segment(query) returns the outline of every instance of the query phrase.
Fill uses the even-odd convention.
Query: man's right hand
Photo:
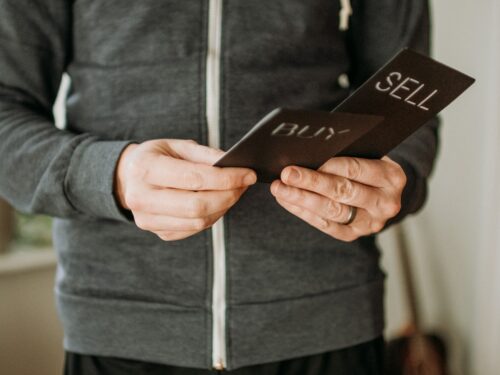
[[[211,166],[225,153],[220,150],[201,145],[192,140],[162,139],[149,141],[139,144],[131,144],[125,148],[117,164],[115,180],[115,195],[122,207],[132,211],[136,225],[140,228],[154,233],[166,241],[183,239],[212,226],[230,207],[236,203],[247,188],[256,182],[256,172],[246,168],[223,168]]]

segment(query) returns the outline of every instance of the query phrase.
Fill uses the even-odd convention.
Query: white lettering
[[[348,133],[352,130],[348,129],[343,129],[337,132],[331,127],[322,127],[314,132],[307,134],[311,127],[308,125],[301,127],[300,125],[292,123],[281,123],[271,132],[271,136],[284,136],[286,137],[295,136],[299,138],[310,139],[316,138],[324,134],[325,134],[324,140],[327,141],[338,134],[340,135],[343,134]]]
[[[390,94],[393,97],[398,99],[402,99],[402,97],[396,95],[396,92],[400,90],[410,91],[411,89],[404,85],[410,81],[416,82],[418,84],[419,82],[409,77],[407,77],[404,81],[395,88]]]
[[[429,109],[429,108],[423,106],[423,104],[424,104],[432,98],[438,91],[439,90],[434,90],[430,95],[421,102],[418,105],[418,107],[426,111],[430,110]]]
[[[429,107],[424,105],[429,102],[431,98],[435,96],[440,91],[434,90],[424,99],[418,102],[419,99],[414,98],[421,92],[423,92],[426,85],[411,77],[404,78],[402,74],[398,72],[392,72],[387,75],[386,79],[387,86],[384,86],[381,81],[375,84],[376,91],[385,92],[390,96],[398,100],[401,100],[424,111],[429,111]],[[395,81],[401,82],[395,86]],[[420,98],[424,95],[418,95]],[[424,90],[428,92],[431,90]]]
[[[313,134],[308,136],[309,135],[305,135],[310,126],[308,125],[305,126],[305,127],[300,130],[297,134],[298,137],[303,138],[312,138],[316,137],[321,134],[324,130],[326,128],[322,127]]]
[[[416,103],[409,100],[414,96],[426,85],[422,84],[416,90],[407,97],[405,101],[410,104],[412,105],[416,105]],[[419,81],[414,81],[417,82]]]
[[[326,136],[325,140],[328,140],[335,135],[335,133],[334,129],[329,127],[328,130],[329,134]]]
[[[298,124],[288,123],[282,123],[270,134],[273,136],[290,136],[294,134],[296,130],[299,126]]]
[[[382,86],[381,82],[377,82],[375,86],[375,88],[379,91],[383,92],[387,92],[391,90],[391,89],[394,84],[391,79],[392,75],[393,76],[397,77],[397,81],[400,81],[402,78],[402,74],[398,72],[391,72],[386,78],[387,84],[390,86],[386,87],[382,87]]]

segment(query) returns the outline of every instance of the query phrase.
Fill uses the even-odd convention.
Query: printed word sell
[[[424,90],[426,85],[410,77],[403,78],[404,76],[398,72],[390,72],[386,78],[385,86],[383,82],[377,82],[375,86],[376,89],[381,92],[389,92],[390,96],[396,99],[401,100],[410,105],[416,106],[418,108],[425,111],[429,111],[429,107],[425,106],[438,92],[437,88],[428,94],[428,90]]]

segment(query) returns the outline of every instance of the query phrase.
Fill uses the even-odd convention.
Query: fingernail
[[[256,175],[253,173],[249,173],[244,177],[243,181],[245,185],[251,185],[255,183],[256,181]]]
[[[300,173],[297,169],[293,168],[289,168],[288,172],[285,177],[285,180],[291,182],[295,182],[299,181],[300,177]]]

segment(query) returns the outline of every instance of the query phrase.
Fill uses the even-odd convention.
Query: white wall
[[[493,261],[492,255],[500,251],[498,236],[498,214],[491,215],[492,211],[500,212],[500,200],[492,188],[500,179],[498,168],[499,127],[500,81],[497,71],[500,67],[499,51],[500,46],[498,25],[500,12],[498,0],[441,0],[433,2],[434,16],[434,51],[437,59],[469,74],[477,79],[477,83],[442,114],[441,151],[437,167],[430,185],[430,198],[424,211],[416,217],[408,220],[405,225],[411,239],[412,256],[416,266],[417,278],[425,328],[438,329],[447,334],[451,352],[454,374],[497,374],[500,369],[500,362],[493,358],[488,369],[483,357],[488,337],[492,335],[486,327],[482,332],[483,336],[478,339],[478,325],[480,321],[492,329],[500,327],[495,321],[500,320],[492,314],[491,298],[499,298],[500,284],[490,285],[498,268],[492,267],[483,275],[483,266]],[[393,336],[405,321],[406,312],[397,299],[401,294],[399,274],[389,232],[382,240],[386,245],[385,264],[390,273],[388,303],[388,334]]]

